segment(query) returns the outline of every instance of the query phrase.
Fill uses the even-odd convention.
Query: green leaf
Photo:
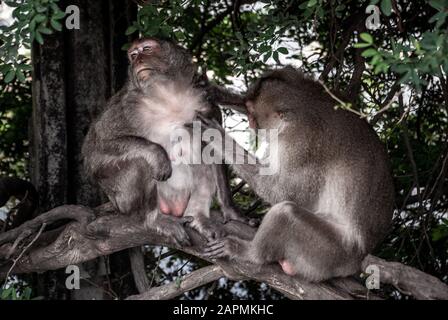
[[[44,42],[42,35],[37,31],[35,33],[35,39],[38,43],[42,45]]]
[[[361,55],[364,57],[369,57],[376,56],[378,53],[376,49],[370,48],[368,49],[363,51]]]
[[[16,74],[15,71],[16,70],[11,69],[6,75],[4,79],[5,84],[6,83],[9,83],[14,79]]]
[[[133,26],[128,27],[125,33],[125,35],[130,35],[138,30],[137,26],[135,25],[131,25]]]
[[[53,19],[52,20],[51,18],[50,23],[53,29],[55,29],[57,31],[62,31],[62,24],[57,21]]]
[[[34,19],[36,23],[40,23],[46,20],[48,18],[44,15],[42,14],[38,14],[32,19]]]
[[[439,11],[442,11],[447,8],[445,8],[446,4],[444,0],[431,0],[430,2],[429,0],[429,5],[435,9]]]
[[[269,52],[271,50],[271,46],[265,45],[267,44],[263,44],[259,46],[258,51],[261,53]]]
[[[1,292],[1,299],[4,300],[8,299],[10,296],[12,291],[12,287],[11,287],[7,289],[3,289]]]
[[[26,287],[24,290],[24,291],[22,295],[22,299],[25,300],[30,300],[31,296],[32,290],[30,287]]]
[[[10,69],[11,71],[12,66],[7,64],[0,64],[0,73],[4,75],[9,72]]]
[[[19,69],[17,69],[16,72],[16,76],[19,81],[23,83],[27,80],[26,79],[24,73]]]
[[[382,0],[381,3],[381,9],[383,13],[387,16],[390,16],[392,11],[392,4],[391,0]]]
[[[308,1],[307,7],[308,6],[309,7],[313,7],[317,4],[317,0],[312,0]]]
[[[65,16],[65,12],[64,12],[60,10],[58,11],[57,11],[53,14],[52,19],[60,20],[61,19]]]
[[[368,43],[364,43],[360,42],[361,43],[356,43],[354,44],[354,48],[364,48],[369,47],[372,45]]]
[[[48,35],[53,33],[54,32],[50,29],[44,26],[40,26],[37,30],[39,32],[43,34],[47,34]]]
[[[279,52],[283,54],[288,54],[289,52],[287,48],[284,47],[280,47],[276,50]]]
[[[275,51],[272,56],[273,56],[273,59],[277,62],[275,63],[280,64],[279,57],[279,55],[277,51]]]
[[[264,55],[263,60],[263,61],[265,64],[270,57],[272,53],[273,52],[268,52]]]
[[[180,288],[182,282],[182,278],[181,277],[177,277],[175,281],[175,284],[177,288]]]
[[[373,44],[373,37],[368,33],[362,33],[361,32],[360,37],[365,42],[369,44]]]
[[[37,3],[36,7],[36,11],[39,13],[43,13],[43,12],[47,11],[47,7],[42,5],[38,3]]]

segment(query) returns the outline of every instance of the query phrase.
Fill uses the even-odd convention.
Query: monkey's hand
[[[193,217],[189,216],[185,216],[181,218],[166,215],[158,213],[154,216],[151,214],[147,215],[145,222],[145,228],[148,230],[154,230],[159,234],[168,239],[170,239],[179,247],[187,247],[191,246],[190,238],[188,234],[185,229],[185,225],[190,223],[193,221]]]
[[[231,260],[239,259],[237,257],[243,257],[247,251],[248,241],[243,240],[232,236],[228,236],[228,237],[211,241],[209,241],[204,249],[203,253],[206,258],[214,259],[227,258]]]
[[[208,218],[203,217],[197,214],[194,219],[193,222],[189,223],[189,226],[205,237],[208,241],[210,241],[224,237],[226,234],[225,230],[221,227],[223,226],[212,221]]]
[[[149,165],[151,170],[151,174],[154,179],[158,181],[165,181],[170,178],[172,173],[172,169],[171,162],[167,153],[165,149],[159,145],[155,144],[151,145],[152,150],[151,152],[151,156],[148,160]]]

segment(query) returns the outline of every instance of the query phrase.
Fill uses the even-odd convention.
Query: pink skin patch
[[[280,260],[278,261],[280,265],[283,270],[287,275],[294,276],[296,273],[293,268],[292,264],[290,263],[286,260]]]
[[[170,215],[170,208],[167,202],[166,202],[161,198],[159,196],[159,202],[158,200],[160,212],[164,213],[162,214]]]
[[[188,199],[187,201],[182,200],[172,201],[167,201],[161,197],[160,196],[158,200],[160,212],[167,215],[171,215],[177,217],[182,217],[184,213],[188,203]]]

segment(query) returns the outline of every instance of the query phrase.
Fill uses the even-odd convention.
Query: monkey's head
[[[182,81],[192,81],[197,71],[195,64],[193,63],[191,55],[187,51],[187,50],[172,42],[153,38],[141,38],[133,42],[128,50],[128,58],[130,63],[129,72],[129,76],[134,84],[140,87],[145,87],[159,81],[174,79]]]
[[[306,111],[307,101],[314,101],[316,96],[322,97],[322,87],[315,81],[308,77],[299,70],[291,66],[287,66],[280,69],[267,71],[250,86],[245,96],[245,102],[250,128],[276,129],[283,123],[289,121],[297,112],[295,109],[302,105]]]
[[[255,129],[275,129],[279,127],[284,117],[286,110],[282,109],[278,98],[278,94],[281,90],[282,85],[278,80],[264,79],[260,79],[251,87],[246,95],[245,100],[246,109],[249,122],[249,127]]]

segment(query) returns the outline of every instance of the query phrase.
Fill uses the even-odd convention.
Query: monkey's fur
[[[334,277],[351,275],[359,270],[361,261],[384,237],[390,225],[393,209],[393,184],[386,151],[373,130],[366,122],[350,112],[334,108],[335,101],[323,90],[322,86],[291,67],[268,72],[255,82],[246,95],[247,112],[251,123],[258,128],[279,129],[278,146],[279,150],[278,171],[275,175],[259,175],[259,165],[243,164],[232,164],[234,171],[250,185],[261,198],[273,205],[264,218],[252,241],[246,241],[233,237],[210,242],[205,251],[210,258],[245,259],[260,265],[267,263],[279,263],[285,273],[299,276],[309,281],[320,281]],[[238,145],[235,152],[226,150],[222,156],[230,164],[235,153],[246,152]],[[207,126],[219,129],[214,123],[204,119]],[[226,142],[231,142],[230,136],[225,136]],[[221,146],[215,143],[214,147],[219,151]]]
[[[206,101],[204,90],[195,86],[198,78],[197,69],[187,51],[172,42],[154,39],[141,39],[134,42],[128,52],[130,64],[128,82],[117,94],[112,97],[105,111],[92,125],[85,139],[82,151],[87,174],[97,182],[119,212],[126,214],[136,213],[146,215],[146,225],[171,238],[180,245],[189,245],[189,238],[182,224],[187,223],[210,239],[222,235],[208,218],[212,197],[217,193],[225,220],[242,219],[234,209],[223,166],[199,164],[175,164],[171,162],[174,151],[170,135],[174,130],[182,127],[193,120],[198,112],[210,115],[220,110]],[[180,149],[183,153],[195,152],[181,144]]]

